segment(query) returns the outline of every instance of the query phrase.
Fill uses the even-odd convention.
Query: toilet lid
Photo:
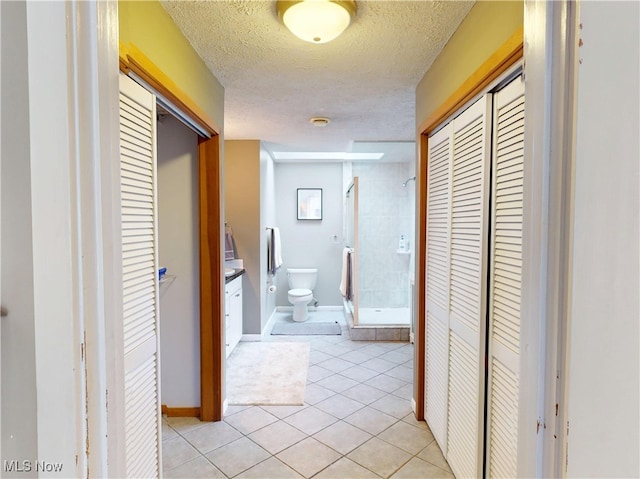
[[[299,289],[293,289],[289,290],[288,294],[291,296],[295,296],[299,297],[309,295],[311,294],[311,290],[307,289],[303,289],[297,288]]]

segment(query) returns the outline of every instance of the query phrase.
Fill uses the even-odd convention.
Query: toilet
[[[293,306],[293,320],[297,322],[302,322],[308,319],[308,311],[307,306],[309,302],[313,300],[313,295],[312,291],[316,283],[317,269],[313,268],[288,268],[287,272],[289,288],[288,295],[288,300]]]

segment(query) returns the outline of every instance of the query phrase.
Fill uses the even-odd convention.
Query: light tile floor
[[[170,478],[247,478],[270,479],[290,478],[339,479],[374,478],[450,478],[454,477],[426,423],[417,421],[411,409],[413,362],[413,345],[403,342],[367,342],[350,340],[342,312],[313,312],[310,321],[339,321],[344,333],[340,336],[264,336],[267,341],[308,341],[312,345],[304,406],[229,406],[222,422],[204,423],[195,418],[163,418],[163,476]],[[287,313],[280,313],[277,321],[286,321]]]

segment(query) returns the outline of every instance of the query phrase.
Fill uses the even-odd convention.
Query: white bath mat
[[[309,361],[310,343],[284,342],[240,342],[228,359],[226,384],[227,388],[227,400],[230,405],[303,405]]]

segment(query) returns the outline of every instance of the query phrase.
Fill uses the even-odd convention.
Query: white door
[[[448,373],[449,349],[449,297],[451,216],[450,211],[452,154],[451,125],[447,125],[429,138],[428,161],[426,256],[426,323],[425,386],[425,416],[434,436],[446,457],[447,437]]]
[[[483,460],[482,454],[484,430],[484,394],[486,323],[486,271],[489,175],[491,135],[490,110],[490,95],[485,95],[452,121],[452,144],[453,148],[452,163],[450,264],[449,287],[449,379],[447,435],[447,459],[456,477],[481,477]]]
[[[487,468],[487,477],[516,477],[518,453],[518,410],[520,343],[520,309],[522,270],[523,177],[524,155],[524,82],[518,77],[494,95],[494,118],[492,200],[492,230],[491,247],[488,361]]]
[[[121,162],[123,270],[124,380],[126,471],[128,477],[157,477],[161,475],[160,401],[158,295],[156,157],[156,101],[153,95],[126,76],[120,74],[120,150]]]

